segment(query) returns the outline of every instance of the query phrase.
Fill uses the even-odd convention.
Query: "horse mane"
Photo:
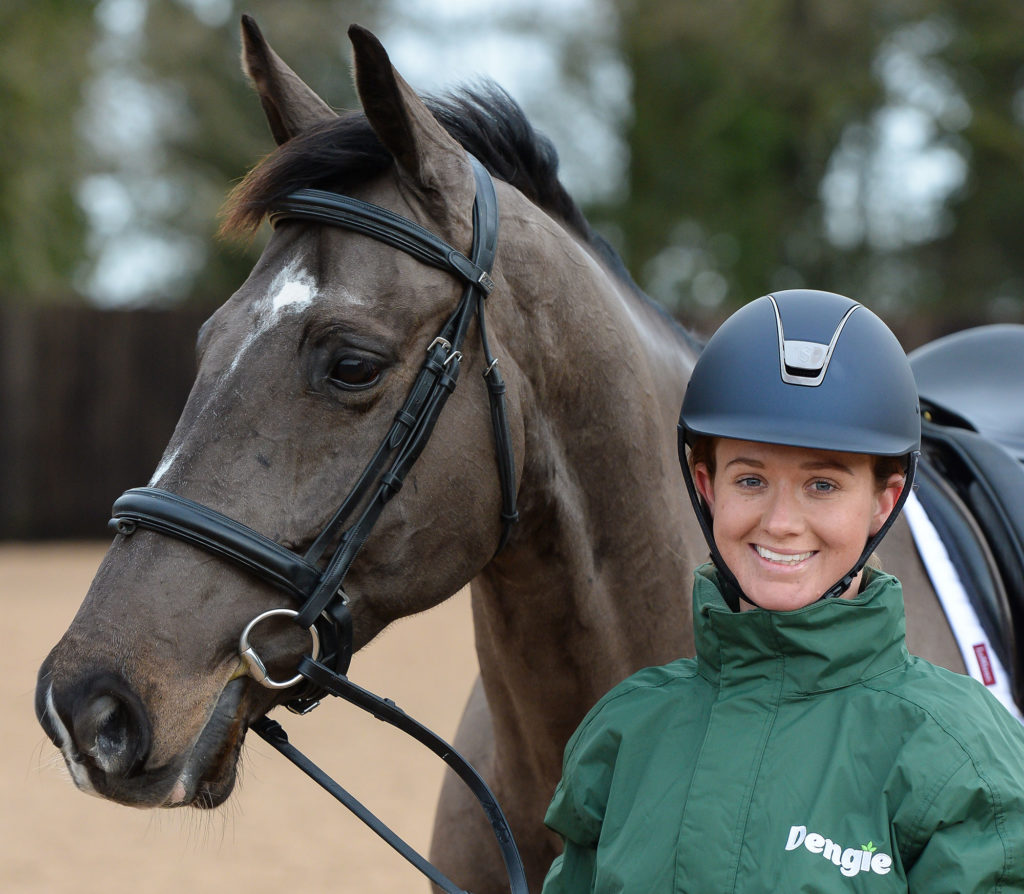
[[[425,97],[428,107],[447,132],[480,161],[493,176],[512,185],[541,208],[564,223],[597,252],[620,279],[642,295],[615,250],[593,230],[558,178],[559,158],[552,142],[534,129],[519,104],[500,86],[488,82],[441,97]],[[286,142],[253,169],[230,194],[222,213],[221,235],[253,234],[275,203],[294,190],[307,187],[344,193],[363,181],[381,175],[393,164],[393,157],[379,141],[363,112],[350,112],[311,128]]]
[[[582,212],[558,179],[559,159],[553,143],[533,127],[519,104],[501,87],[487,79],[475,87],[467,87],[442,97],[424,97],[425,103],[444,129],[496,177],[520,190],[532,202],[565,224],[599,255],[615,276],[645,303],[652,307],[677,334],[696,351],[702,349],[702,342],[637,285],[615,249],[591,228]],[[275,203],[299,188],[314,188],[343,193],[383,173],[395,162],[391,154],[379,141],[363,112],[353,111],[313,127],[282,144],[247,175],[230,194],[222,212],[221,235],[253,234]]]

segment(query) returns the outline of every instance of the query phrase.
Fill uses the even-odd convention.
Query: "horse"
[[[337,115],[272,49],[252,19],[242,21],[243,61],[278,147],[236,187],[227,205],[225,228],[250,233],[289,193],[308,188],[346,194],[417,223],[466,254],[473,244],[474,156],[494,179],[500,225],[486,306],[490,345],[503,373],[517,522],[507,525],[485,377],[492,363],[473,339],[483,320],[472,321],[461,361],[464,374],[398,494],[387,503],[345,581],[356,650],[396,619],[428,609],[470,584],[479,670],[454,745],[479,768],[502,804],[522,853],[531,890],[538,890],[559,844],[542,819],[560,772],[564,743],[603,692],[637,669],[692,653],[690,576],[708,554],[679,475],[675,421],[701,341],[641,293],[612,249],[592,229],[558,180],[556,153],[497,86],[424,101],[395,70],[379,40],[357,25],[349,30],[361,111]],[[284,216],[245,282],[201,327],[196,380],[150,486],[203,504],[290,550],[305,550],[325,527],[394,419],[461,287],[451,274],[361,232]],[[216,807],[229,796],[249,724],[289,698],[289,691],[258,686],[239,657],[239,634],[252,618],[283,605],[280,587],[179,539],[142,529],[117,533],[74,620],[40,667],[36,712],[82,790],[134,807]],[[504,890],[505,879],[488,826],[465,790],[445,782],[435,824],[431,858],[450,876],[477,893]],[[963,662],[903,524],[889,535],[887,565],[905,581],[911,650],[961,671]],[[310,649],[309,635],[296,624],[271,619],[252,634],[270,674],[287,674]]]

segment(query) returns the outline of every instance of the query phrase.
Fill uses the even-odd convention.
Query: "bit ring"
[[[247,673],[261,685],[271,689],[287,689],[303,681],[304,677],[299,673],[287,681],[278,681],[271,678],[264,663],[249,643],[249,636],[253,628],[262,621],[270,617],[277,616],[293,618],[299,616],[297,611],[285,608],[279,608],[266,611],[251,620],[244,629],[239,640],[239,651],[246,668]],[[312,641],[311,658],[317,660],[320,654],[320,637],[314,625],[307,628]]]

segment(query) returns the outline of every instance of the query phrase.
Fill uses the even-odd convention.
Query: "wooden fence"
[[[145,484],[152,475],[186,399],[194,374],[194,348],[197,331],[205,314],[194,310],[113,312],[81,307],[0,308],[0,539],[108,537],[105,526],[113,500],[126,488]]]
[[[106,523],[112,501],[127,488],[148,482],[172,433],[194,378],[194,340],[206,313],[195,309],[106,311],[91,308],[56,306],[30,309],[0,307],[0,539],[75,538],[107,537]],[[974,324],[949,320],[917,319],[895,329],[907,350],[935,336]],[[714,329],[713,322],[697,328],[706,333]]]

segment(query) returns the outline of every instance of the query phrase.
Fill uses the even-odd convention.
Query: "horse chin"
[[[236,780],[239,755],[244,739],[246,724],[240,707],[245,687],[245,679],[236,679],[227,684],[183,764],[165,801],[159,806],[168,807],[192,806],[202,809],[215,808],[224,802],[232,792]]]

